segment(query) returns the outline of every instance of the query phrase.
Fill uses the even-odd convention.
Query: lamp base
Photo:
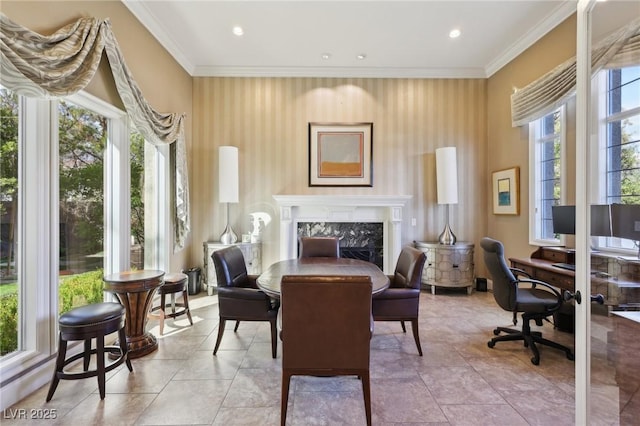
[[[449,225],[449,223],[447,223],[444,229],[440,235],[438,240],[440,244],[445,245],[455,245],[457,239],[453,232],[452,231]]]
[[[237,242],[238,240],[237,236],[231,227],[227,224],[225,229],[220,238],[221,243],[229,245],[229,244],[233,244]]]

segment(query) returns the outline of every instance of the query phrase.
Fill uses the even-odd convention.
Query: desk
[[[287,275],[367,275],[371,277],[372,283],[372,295],[380,292],[387,288],[390,284],[389,279],[375,264],[361,260],[344,258],[305,258],[301,259],[293,259],[277,262],[273,264],[263,273],[257,279],[257,284],[260,289],[270,296],[280,298],[280,288],[282,276]]]
[[[590,281],[592,294],[602,294],[609,310],[613,307],[620,307],[637,306],[640,301],[640,282],[635,266],[628,263],[620,265],[620,260],[614,257],[608,258],[602,255],[592,255],[591,262],[592,275]],[[564,290],[574,291],[575,271],[559,268],[552,265],[556,263],[567,263],[574,264],[574,251],[558,247],[541,247],[533,253],[530,258],[509,258],[512,267],[521,269],[530,274],[532,278],[542,281]]]
[[[156,350],[158,346],[155,336],[146,331],[147,317],[155,292],[163,283],[164,272],[157,270],[138,270],[116,273],[103,277],[105,290],[114,293],[126,310],[125,330],[130,359],[143,356]]]

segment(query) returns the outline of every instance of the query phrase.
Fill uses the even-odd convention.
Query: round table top
[[[375,264],[361,260],[344,258],[331,258],[315,257],[313,258],[291,259],[274,263],[264,272],[258,277],[257,282],[258,287],[270,296],[279,298],[282,276],[287,275],[367,275],[371,277],[372,283],[372,295],[385,290],[389,285],[389,279]]]
[[[116,273],[111,274],[103,277],[103,281],[112,284],[125,284],[135,282],[155,280],[161,279],[164,275],[164,271],[156,270],[133,270],[129,271],[124,271]]]

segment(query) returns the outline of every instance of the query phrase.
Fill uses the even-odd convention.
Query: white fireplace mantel
[[[388,274],[392,273],[401,250],[401,232],[404,206],[413,197],[409,195],[390,196],[384,195],[353,195],[349,196],[317,195],[273,195],[280,209],[280,259],[291,259],[297,257],[297,227],[299,222],[383,222],[383,232],[384,272]]]

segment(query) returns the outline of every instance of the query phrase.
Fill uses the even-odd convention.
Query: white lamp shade
[[[238,158],[238,148],[231,146],[221,146],[219,149],[219,202],[234,203],[239,202],[239,181]]]
[[[457,170],[456,147],[437,148],[435,152],[436,156],[437,190],[437,200],[438,204],[458,204],[458,189]]]

